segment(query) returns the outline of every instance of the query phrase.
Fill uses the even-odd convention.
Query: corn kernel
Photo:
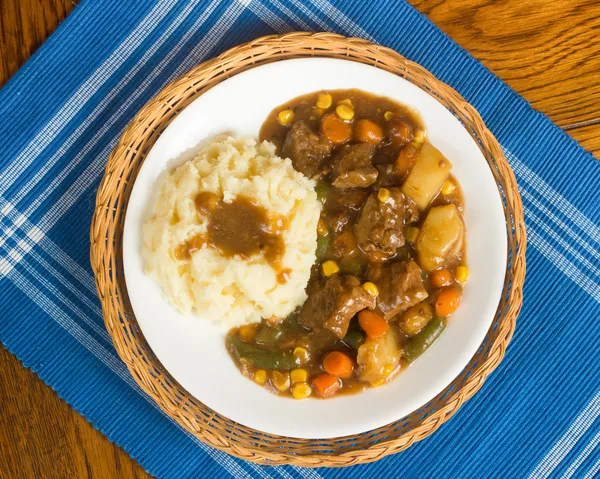
[[[419,228],[415,227],[407,227],[404,233],[406,240],[410,243],[415,243],[420,232]]]
[[[390,375],[394,371],[395,367],[393,365],[389,364],[383,368],[383,373],[386,377]]]
[[[419,144],[423,143],[425,139],[425,131],[421,129],[416,129],[414,132],[413,141]]]
[[[278,115],[278,119],[279,123],[285,126],[291,124],[293,121],[295,116],[293,111],[289,109],[281,111]]]
[[[291,382],[292,384],[301,383],[307,382],[308,377],[308,373],[307,370],[303,369],[293,369],[290,373]]]
[[[368,292],[372,297],[374,297],[378,296],[379,292],[378,288],[377,287],[374,283],[370,282],[365,282],[362,286],[364,290]]]
[[[378,192],[377,196],[380,202],[385,203],[389,199],[390,195],[390,191],[386,188],[380,188]]]
[[[443,185],[441,190],[444,195],[448,195],[452,193],[454,191],[455,187],[454,183],[451,181],[447,180]]]
[[[293,355],[296,363],[300,365],[304,364],[308,361],[310,357],[309,353],[307,349],[302,347],[296,347],[293,352]]]
[[[377,387],[380,386],[385,383],[385,379],[381,379],[371,382],[371,386],[373,387]]]
[[[327,109],[331,106],[332,102],[332,97],[330,94],[324,93],[320,93],[317,100],[316,104],[319,108],[323,109]]]
[[[324,236],[328,233],[328,229],[326,223],[321,219],[319,219],[317,226],[317,232],[320,236]]]
[[[384,114],[384,115],[385,120],[389,120],[388,121],[394,117],[394,113],[390,111],[386,111]]]
[[[312,392],[311,388],[308,384],[304,383],[298,383],[293,385],[292,390],[292,394],[295,399],[304,399],[310,396]]]
[[[244,325],[239,328],[239,337],[245,342],[249,342],[253,340],[257,332],[257,325],[255,324],[251,324],[247,325]]]
[[[323,274],[327,277],[329,277],[338,272],[340,268],[336,262],[332,260],[328,260],[322,264],[322,268]]]
[[[339,117],[344,120],[352,120],[354,116],[354,110],[352,107],[345,104],[341,104],[336,107],[336,112]]]
[[[254,380],[257,384],[262,385],[266,384],[267,376],[267,372],[264,370],[257,370],[254,374]]]
[[[467,281],[469,272],[467,267],[465,266],[458,266],[455,272],[455,276],[456,280],[462,283],[466,282]]]
[[[350,107],[353,107],[353,103],[352,103],[351,99],[347,98],[347,99],[342,100],[338,102],[338,105],[346,105]]]
[[[288,390],[290,386],[290,377],[289,373],[285,372],[277,371],[272,371],[271,376],[271,382],[278,390],[282,392]]]

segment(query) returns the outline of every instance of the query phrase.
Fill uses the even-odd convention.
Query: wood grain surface
[[[600,159],[600,1],[591,0],[410,0],[413,5],[540,111],[565,130],[587,150]],[[0,346],[0,478],[109,478],[150,477],[120,449],[109,441],[4,349]],[[0,0],[0,85],[4,84],[76,6],[71,0]]]
[[[600,159],[600,0],[408,0],[447,34],[528,101],[536,109],[543,113]]]
[[[0,478],[30,478],[146,478],[150,476],[122,450],[108,441],[102,434],[97,431],[80,415],[63,401],[32,372],[24,368],[17,359],[2,347],[0,353]]]

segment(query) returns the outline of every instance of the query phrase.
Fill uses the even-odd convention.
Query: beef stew
[[[357,90],[338,90],[313,93],[296,98],[273,110],[262,126],[259,139],[274,142],[279,155],[290,158],[296,169],[317,182],[316,191],[323,208],[318,225],[317,256],[306,291],[308,296],[303,306],[286,318],[274,318],[232,329],[227,336],[227,348],[243,374],[277,394],[301,399],[312,395],[325,398],[344,393],[353,393],[386,383],[429,348],[442,332],[450,316],[459,305],[468,273],[465,254],[464,202],[458,182],[450,173],[452,165],[427,139],[425,127],[416,112],[392,100]]]

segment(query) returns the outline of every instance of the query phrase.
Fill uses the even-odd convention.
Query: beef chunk
[[[348,210],[346,210],[336,214],[331,214],[326,216],[327,220],[327,225],[330,231],[335,233],[339,233],[344,230],[350,221],[351,217],[351,212]]]
[[[309,295],[300,312],[299,319],[300,324],[309,329],[327,329],[341,339],[346,335],[350,321],[355,314],[366,308],[374,309],[376,300],[364,290],[358,277],[351,275],[343,275],[335,274],[328,279],[324,287]]]
[[[302,121],[297,121],[291,127],[287,135],[282,148],[282,156],[286,158],[290,158],[295,169],[310,178],[314,177],[320,173],[321,163],[330,156],[333,146],[331,142],[326,138],[314,132]]]
[[[364,204],[370,193],[364,189],[349,189],[347,190],[336,190],[334,195],[331,195],[332,198],[331,207],[344,210],[348,209],[353,210],[360,210]],[[330,208],[330,203],[328,203],[326,207]]]
[[[382,166],[393,165],[398,155],[398,148],[393,146],[389,143],[385,144],[380,144],[374,156],[373,164]]]
[[[427,298],[428,294],[423,284],[420,268],[413,260],[386,264],[372,264],[369,268],[367,274],[369,280],[376,284],[379,290],[379,294],[377,298],[377,307],[381,312],[386,320],[390,319],[403,311]]]
[[[372,193],[366,201],[358,221],[355,225],[355,230],[359,246],[369,257],[373,261],[377,262],[393,257],[398,249],[405,244],[403,231],[404,223],[404,197],[399,188],[389,188],[390,195],[386,202],[380,202],[377,192]]]
[[[344,146],[336,156],[333,161],[333,175],[334,179],[332,185],[339,189],[358,188],[362,188],[370,186],[377,180],[378,170],[372,166],[372,161],[375,150],[374,146],[368,143],[359,143],[361,144],[348,145]]]

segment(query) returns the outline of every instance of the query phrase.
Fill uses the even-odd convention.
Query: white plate
[[[221,414],[244,425],[269,433],[302,438],[328,438],[360,433],[388,424],[410,413],[434,397],[458,375],[478,349],[491,323],[499,301],[505,274],[507,244],[503,211],[497,187],[490,170],[479,148],[456,118],[434,98],[406,80],[377,68],[350,61],[320,58],[281,61],[254,68],[224,81],[190,104],[161,135],[147,157],[136,180],[128,206],[124,230],[123,254],[126,284],[136,318],[149,344],[160,361],[180,384],[206,405]],[[294,400],[277,397],[240,375],[224,346],[225,332],[204,318],[181,315],[163,299],[159,285],[144,274],[141,253],[141,226],[154,190],[157,177],[167,169],[193,155],[202,140],[224,132],[257,136],[262,123],[273,108],[299,95],[323,89],[345,89],[354,88],[389,97],[418,110],[422,115],[430,140],[454,165],[453,173],[458,179],[463,189],[466,208],[465,219],[468,234],[467,253],[470,275],[461,306],[453,316],[446,330],[432,348],[390,384],[355,395],[338,397],[328,400]]]

